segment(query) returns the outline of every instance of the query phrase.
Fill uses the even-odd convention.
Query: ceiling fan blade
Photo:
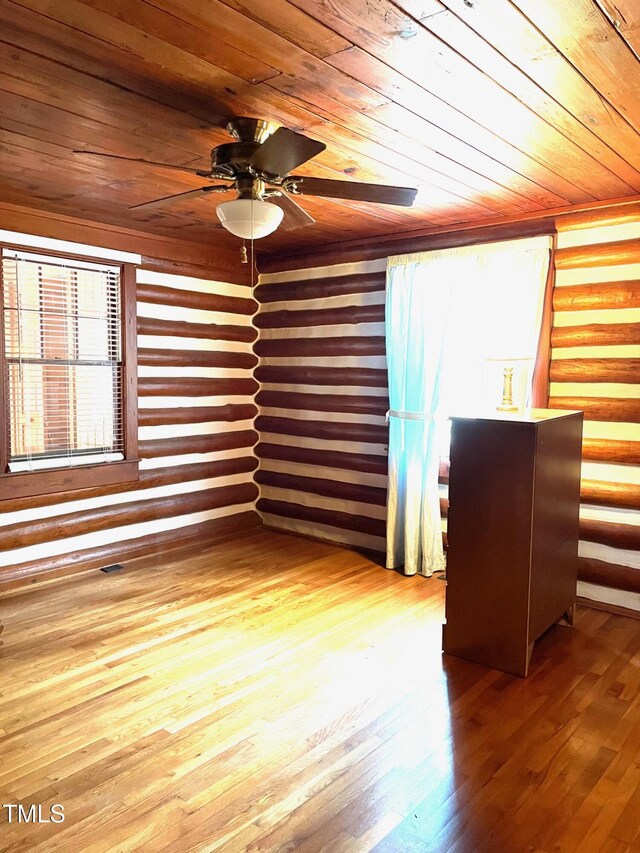
[[[296,168],[325,150],[326,145],[283,127],[280,127],[262,143],[253,156],[251,162],[254,169],[260,172],[276,176],[286,176],[292,169]]]
[[[150,208],[171,201],[178,199],[185,199],[191,197],[197,197],[210,192],[228,192],[234,189],[233,185],[228,186],[224,185],[209,185],[197,189],[160,198],[132,206],[127,209],[132,210],[136,210],[144,208]]]
[[[285,183],[287,187],[295,181],[296,187],[295,192],[304,195],[312,195],[324,197],[404,206],[408,207],[412,205],[418,189],[320,178],[300,176],[289,176]]]
[[[87,150],[73,150],[73,154],[96,156],[147,165],[185,172],[191,174],[195,174],[202,177],[207,177],[211,174],[211,170],[200,170],[186,166],[182,166],[160,162],[152,161],[141,158],[132,158],[100,152]]]
[[[315,220],[293,199],[284,192],[278,196],[270,196],[266,200],[275,204],[281,208],[284,213],[284,217],[280,227],[281,230],[293,230],[302,227],[314,224]]]

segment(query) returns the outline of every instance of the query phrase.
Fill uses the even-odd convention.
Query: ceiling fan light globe
[[[260,239],[274,232],[282,222],[283,216],[283,210],[274,204],[258,199],[237,199],[219,204],[216,211],[222,226],[231,233],[242,239]]]

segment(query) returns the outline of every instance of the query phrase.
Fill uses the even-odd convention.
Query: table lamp
[[[503,367],[502,374],[502,399],[496,407],[496,411],[503,412],[516,412],[523,407],[514,403],[513,379],[514,369],[518,363],[522,363],[529,362],[533,360],[530,356],[518,355],[509,355],[505,354],[500,356],[491,356],[485,361],[501,363]]]

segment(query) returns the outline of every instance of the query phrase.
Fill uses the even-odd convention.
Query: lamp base
[[[512,388],[513,370],[512,366],[505,365],[503,371],[503,383],[502,400],[500,404],[497,408],[497,411],[504,412],[513,412],[518,411],[518,407],[513,405],[513,395]]]

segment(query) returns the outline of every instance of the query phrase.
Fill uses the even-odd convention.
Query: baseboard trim
[[[269,524],[261,520],[261,525],[265,530],[319,543],[330,545],[334,547],[356,552],[369,557],[374,562],[382,561],[380,565],[384,565],[385,553],[377,550],[354,544],[349,544],[332,539],[328,536],[324,536],[315,534],[304,533]]]
[[[597,601],[580,596],[578,596],[576,600],[579,605],[585,607],[617,615],[624,616],[636,619],[640,619],[640,611],[604,602]]]
[[[245,535],[247,531],[260,527],[260,520],[256,511],[234,514],[178,529],[150,535],[135,539],[61,556],[53,560],[31,565],[28,569],[8,570],[0,572],[0,592],[62,579],[94,570],[111,563],[128,563],[145,558],[155,558],[166,553],[192,549],[201,550],[229,536]]]

